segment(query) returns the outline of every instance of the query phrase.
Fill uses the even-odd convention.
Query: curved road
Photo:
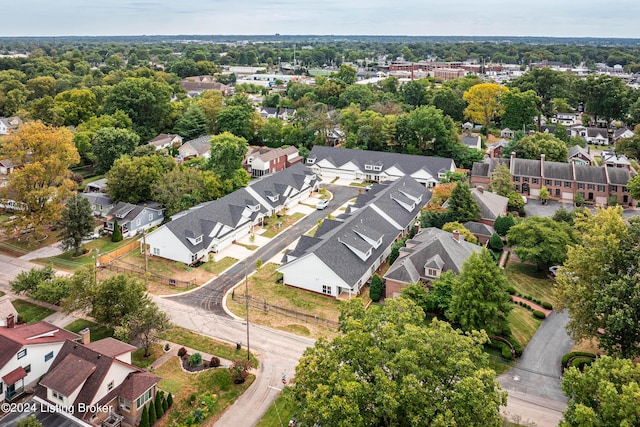
[[[326,187],[333,195],[330,204],[330,209],[324,210],[316,210],[286,230],[280,233],[268,243],[258,249],[246,259],[247,274],[251,274],[255,269],[256,263],[259,259],[265,261],[270,259],[283,252],[286,247],[317,224],[318,220],[325,218],[332,209],[336,209],[358,195],[358,188],[354,187],[334,186],[330,185]],[[194,291],[174,296],[164,297],[185,305],[199,308],[223,316],[227,316],[222,306],[222,300],[226,291],[230,289],[243,280],[245,276],[245,262],[239,262],[218,277],[208,282]]]

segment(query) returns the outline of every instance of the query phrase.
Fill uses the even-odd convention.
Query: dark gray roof
[[[320,146],[316,145],[312,149],[308,158],[315,159],[316,164],[322,160],[328,160],[338,168],[350,162],[352,162],[364,171],[364,164],[382,164],[382,171],[386,170],[394,166],[401,170],[405,174],[410,175],[420,170],[425,170],[437,179],[438,170],[450,170],[456,166],[453,160],[449,158],[434,157],[362,150],[357,150]]]
[[[489,220],[495,220],[498,216],[502,215],[506,212],[509,198],[500,196],[482,188],[476,187],[471,190],[472,195],[478,204],[481,210],[481,218]]]
[[[146,209],[161,210],[160,205],[155,202],[150,201],[145,203],[141,203],[136,205],[124,202],[118,202],[107,214],[108,220],[117,219],[119,224],[122,225],[131,221],[138,217],[138,215]]]
[[[476,236],[484,236],[488,237],[492,236],[495,231],[493,227],[483,223],[470,221],[463,224],[464,227]]]
[[[461,142],[466,146],[472,148],[477,148],[478,146],[479,138],[481,137],[477,136],[461,136]]]
[[[107,206],[114,204],[113,200],[107,194],[103,193],[78,193],[78,196],[81,197],[86,198],[90,203],[94,205]]]
[[[401,232],[398,226],[406,228],[420,212],[420,208],[430,200],[431,192],[408,175],[392,182],[388,182],[358,196],[356,203],[360,208],[347,215],[342,215],[343,221],[324,221],[315,236],[319,241],[312,246],[308,246],[308,240],[299,243],[294,252],[299,256],[312,253],[347,283],[353,287],[357,282],[383,254]],[[408,196],[419,199],[411,211],[407,211],[400,203],[392,198],[393,193],[404,193],[404,197]],[[370,255],[364,262],[351,248],[365,252],[372,250]],[[382,240],[378,247],[365,239],[361,235],[371,240]],[[368,201],[365,205],[361,202],[364,198]]]
[[[598,166],[580,165],[575,164],[575,177],[576,181],[581,182],[593,183],[600,184],[607,184],[607,179],[604,168]]]
[[[626,186],[628,182],[631,177],[629,170],[625,168],[611,168],[611,167],[606,169],[609,177],[610,184],[617,185],[621,185]]]
[[[568,163],[552,162],[544,162],[544,178],[549,179],[572,180],[574,179],[573,174],[573,165]]]
[[[510,159],[504,158],[488,158],[481,162],[474,162],[472,169],[471,176],[480,176],[490,178],[495,168],[500,164],[505,164],[508,168],[510,165]]]
[[[384,277],[405,283],[417,282],[420,278],[425,276],[424,268],[427,262],[438,255],[442,261],[441,271],[451,271],[459,273],[465,260],[475,251],[480,251],[481,247],[462,240],[456,241],[452,234],[436,228],[422,229],[412,240],[407,241],[407,246],[413,246],[408,250],[402,251],[400,256],[389,269]]]
[[[585,149],[578,145],[577,145],[570,147],[568,151],[568,159],[571,160],[572,158],[580,155],[585,157],[590,160],[590,161],[593,165],[595,162],[593,158],[586,149]]]
[[[211,142],[211,135],[205,135],[186,142],[182,145],[189,145],[194,148],[195,151],[200,155],[210,150]]]
[[[541,177],[540,171],[541,169],[540,160],[535,160],[514,158],[513,160],[512,171],[512,175],[528,176],[535,177]]]

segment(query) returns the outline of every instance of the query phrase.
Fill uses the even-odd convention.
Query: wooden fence
[[[253,308],[259,309],[265,312],[271,312],[304,321],[304,322],[332,328],[337,330],[340,327],[338,322],[322,318],[317,316],[288,309],[270,304],[265,300],[248,296],[248,305]],[[245,304],[245,296],[244,294],[232,292],[232,300],[240,304]]]
[[[141,244],[136,240],[135,240],[123,246],[112,251],[99,256],[98,261],[100,266],[104,266],[110,263],[116,259],[132,251],[140,248]]]

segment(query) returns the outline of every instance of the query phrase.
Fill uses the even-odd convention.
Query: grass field
[[[233,265],[239,260],[231,257],[226,257],[216,261],[209,261],[198,267],[208,272],[219,275],[220,274]]]
[[[11,302],[18,313],[19,316],[25,323],[29,324],[38,322],[44,319],[55,312],[55,311],[29,302],[21,299],[17,299]]]
[[[537,299],[555,304],[556,302],[553,293],[554,282],[547,277],[545,273],[538,270],[533,266],[528,264],[511,262],[505,270],[505,274],[510,284],[519,292],[524,295],[529,295]]]
[[[192,331],[179,327],[174,327],[164,333],[161,337],[168,341],[200,351],[233,361],[240,358],[246,358],[246,349],[236,350],[235,346],[218,341],[196,333]],[[252,353],[251,358],[255,368],[258,366],[258,361]]]
[[[163,346],[160,344],[152,344],[149,350],[150,354],[148,357],[144,357],[144,348],[140,348],[132,353],[132,363],[133,365],[141,368],[145,368],[152,364],[156,360],[164,354]]]
[[[261,234],[262,237],[269,238],[273,238],[281,232],[299,220],[305,217],[305,215],[301,213],[295,213],[291,215],[283,215],[283,216],[274,218],[272,217],[265,218],[264,222],[264,226],[265,232]]]
[[[113,336],[114,332],[112,328],[102,325],[83,319],[79,319],[64,327],[68,330],[72,332],[77,333],[86,328],[90,328],[90,338],[91,342],[100,340],[101,339]]]
[[[511,328],[513,336],[520,345],[524,348],[532,338],[541,323],[541,320],[534,318],[532,312],[523,307],[514,304],[512,310],[509,314],[508,318]]]
[[[279,427],[288,425],[288,422],[295,416],[298,411],[298,406],[294,398],[292,387],[285,387],[264,415],[260,422],[255,427]]]
[[[229,370],[222,368],[213,369],[194,374],[183,371],[178,358],[173,357],[154,372],[163,379],[158,383],[159,388],[173,395],[174,404],[165,416],[158,420],[155,426],[185,425],[188,417],[193,417],[198,410],[203,418],[201,422],[194,425],[210,425],[253,383],[255,375],[250,375],[243,384],[236,385],[232,382]],[[195,400],[192,404],[190,397],[195,394]]]

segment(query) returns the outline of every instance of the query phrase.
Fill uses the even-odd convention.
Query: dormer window
[[[195,244],[198,244],[202,242],[203,238],[203,236],[201,235],[195,238]]]
[[[441,172],[439,173],[438,174],[438,178],[440,179],[445,178],[446,174]]]
[[[373,169],[372,165],[365,165],[365,170],[371,170]]]
[[[427,268],[425,273],[427,277],[438,277],[440,274],[440,270],[439,270],[432,268]]]
[[[314,158],[308,158],[307,160],[307,164],[314,164],[316,159]]]
[[[376,165],[377,166],[373,166],[373,170],[376,171],[380,171],[382,170],[382,166]]]
[[[249,205],[248,207],[252,212],[256,212],[260,210],[260,205],[258,204],[256,205]]]

